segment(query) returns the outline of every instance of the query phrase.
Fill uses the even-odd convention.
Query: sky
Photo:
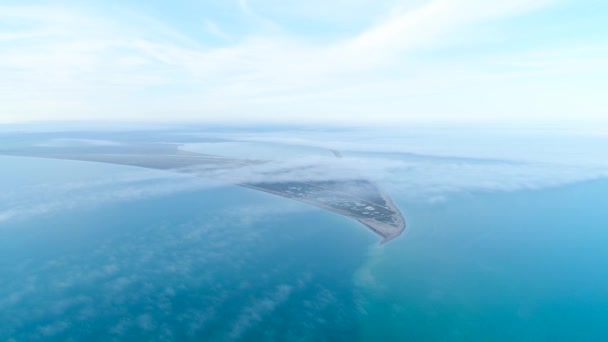
[[[602,0],[521,0],[499,1],[475,0],[318,0],[130,1],[51,1],[5,0],[0,3],[0,123],[67,120],[252,122],[295,123],[476,123],[552,122],[597,124],[608,119],[608,24],[608,3]]]

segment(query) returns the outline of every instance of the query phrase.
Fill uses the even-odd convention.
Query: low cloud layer
[[[313,319],[322,315],[328,320],[337,323],[330,328],[342,332],[349,328],[344,322],[352,315],[350,297],[343,289],[344,284],[331,280],[336,272],[330,267],[324,270],[327,254],[336,255],[329,244],[302,264],[298,260],[308,254],[306,245],[312,243],[319,247],[316,235],[324,233],[323,227],[276,230],[276,226],[286,224],[305,207],[301,205],[276,207],[276,201],[269,197],[253,204],[239,198],[209,199],[205,201],[212,209],[194,207],[187,210],[188,214],[161,220],[131,214],[131,210],[160,210],[164,204],[149,204],[142,207],[128,205],[115,211],[122,226],[105,226],[102,213],[94,222],[83,222],[90,231],[73,244],[65,242],[65,237],[41,228],[26,242],[36,244],[40,234],[46,237],[40,255],[20,248],[3,251],[16,260],[3,268],[0,280],[0,339],[32,340],[63,339],[71,336],[89,340],[95,330],[95,338],[127,340],[200,340],[227,341],[240,339],[251,334],[272,336],[274,328],[287,329],[296,336],[314,336],[329,323]],[[22,234],[3,234],[4,243],[22,241]],[[341,270],[346,282],[354,265],[350,264]],[[179,202],[185,199],[176,194],[171,200]],[[79,234],[69,229],[62,234]],[[275,259],[281,253],[283,258]]]
[[[214,187],[248,183],[303,181],[335,181],[366,179],[373,181],[395,198],[411,201],[432,202],[448,199],[451,195],[464,192],[491,191],[511,191],[543,188],[608,177],[608,166],[597,149],[606,138],[598,135],[561,134],[536,138],[531,134],[505,134],[478,138],[483,144],[472,145],[463,135],[450,135],[443,132],[421,133],[416,137],[400,137],[388,129],[383,135],[363,131],[311,132],[216,133],[207,135],[223,142],[185,145],[182,149],[203,153],[223,154],[233,158],[170,171],[148,171],[144,170],[116,173],[108,172],[97,178],[48,184],[41,183],[12,190],[8,188],[0,197],[0,222],[37,216],[58,211],[94,206],[119,201],[129,201],[161,196],[184,191],[202,191]],[[55,139],[50,142],[87,143],[91,140]],[[94,144],[102,142],[104,146],[120,146],[120,142],[95,139]],[[331,153],[330,148],[339,152],[340,159]],[[493,150],[492,158],[487,158]]]

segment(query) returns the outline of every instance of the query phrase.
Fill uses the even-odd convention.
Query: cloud
[[[63,321],[58,321],[58,322],[42,326],[38,329],[41,335],[45,337],[46,338],[52,337],[64,331],[70,327],[70,323]]]
[[[9,220],[19,215],[18,211],[14,210],[5,210],[7,211],[0,212],[0,222],[8,221]]]
[[[196,167],[185,171],[231,183],[275,181],[312,181],[345,180],[364,178],[377,182],[394,196],[431,203],[443,201],[452,194],[464,192],[491,191],[512,191],[528,189],[537,189],[608,177],[608,165],[601,157],[603,152],[596,147],[604,144],[596,134],[586,135],[572,131],[559,132],[507,130],[462,131],[444,130],[421,131],[415,129],[397,130],[386,129],[331,132],[300,131],[252,133],[248,132],[216,134],[218,138],[240,140],[244,143],[218,143],[215,149],[212,142],[199,146],[185,146],[196,151],[208,151],[234,153],[239,151],[252,157],[262,149],[272,149],[268,144],[281,147],[275,150],[276,160],[254,164],[237,165],[229,167]],[[338,159],[329,155],[328,148],[340,150],[345,158]],[[302,146],[317,148],[302,151]]]
[[[603,101],[586,81],[580,90],[553,83],[553,88],[526,66],[517,67],[507,73],[493,62],[517,60],[525,65],[535,61],[518,58],[527,55],[520,52],[474,56],[467,62],[418,57],[429,48],[439,49],[463,39],[477,41],[472,29],[487,22],[551,6],[555,1],[546,0],[495,2],[475,0],[430,0],[426,1],[388,1],[379,5],[368,1],[360,1],[353,5],[361,12],[348,14],[345,22],[357,17],[355,27],[325,39],[295,33],[276,17],[295,14],[283,5],[270,1],[235,2],[242,16],[249,18],[243,29],[211,15],[202,24],[205,37],[190,31],[180,31],[182,24],[123,10],[109,17],[102,8],[44,6],[3,6],[0,16],[6,19],[30,22],[29,28],[0,31],[6,42],[23,39],[27,44],[3,43],[0,47],[0,62],[3,66],[0,101],[5,105],[0,120],[89,119],[116,119],[238,121],[281,121],[400,122],[440,119],[444,121],[495,119],[500,115],[510,118],[546,117],[557,111],[564,117],[571,117],[559,103],[569,103],[568,109],[590,102],[597,104]],[[552,101],[534,101],[535,96],[555,95],[566,91],[578,94],[568,100],[556,95]],[[331,5],[315,2],[307,5],[291,4],[296,7],[314,8],[352,6],[343,2]],[[581,75],[549,63],[544,68],[557,75]],[[598,118],[603,106],[586,106],[589,117]],[[479,99],[486,93],[504,105],[499,108]],[[371,20],[362,20],[371,6],[383,9]],[[536,90],[527,92],[518,91],[523,82]],[[601,62],[604,52],[596,57],[597,69],[606,69]],[[570,46],[559,44],[557,51],[568,51]],[[563,63],[575,65],[578,59],[570,58]],[[345,16],[348,10],[337,11]]]
[[[268,182],[293,182],[344,181],[368,178],[396,198],[431,203],[443,202],[456,193],[487,191],[511,191],[543,188],[608,177],[608,165],[601,157],[602,136],[575,133],[548,135],[539,140],[538,133],[485,132],[491,138],[476,135],[472,146],[467,139],[473,132],[410,132],[400,138],[404,131],[381,130],[372,132],[356,130],[326,133],[303,131],[252,133],[224,133],[208,136],[220,138],[224,143],[206,143],[200,148],[185,146],[201,152],[211,151],[220,155],[225,150],[234,153],[233,158],[249,158],[238,161],[221,161],[170,171],[140,171],[86,181],[55,184],[37,184],[1,194],[0,221],[4,223],[44,215],[49,213],[124,201],[131,201],[188,191],[203,191],[215,187]],[[256,211],[240,213],[242,223],[256,219]],[[336,158],[328,152],[328,148],[336,148],[342,152],[344,158]],[[304,210],[305,206],[294,203],[293,210]],[[289,208],[286,202],[278,211]],[[267,160],[261,155],[268,157],[274,154],[275,158]],[[420,152],[413,155],[408,150]],[[568,141],[577,142],[572,145]]]
[[[300,246],[302,241],[293,240],[294,234],[303,233],[309,240],[315,238],[297,230],[287,234],[272,224],[274,216],[282,216],[286,221],[289,216],[285,210],[281,212],[263,198],[250,207],[248,201],[237,196],[233,200],[240,204],[236,208],[216,207],[212,210],[195,210],[183,217],[173,217],[169,223],[150,220],[133,229],[122,227],[103,227],[96,236],[95,229],[78,240],[78,246],[67,246],[60,241],[47,241],[46,246],[50,252],[39,256],[23,250],[16,252],[27,256],[16,264],[12,263],[3,270],[0,313],[3,323],[0,329],[2,339],[33,340],[47,337],[89,336],[92,330],[100,331],[96,338],[129,338],[144,339],[151,334],[169,338],[173,334],[198,339],[244,333],[260,324],[291,299],[292,294],[308,286],[312,280],[311,269],[294,267],[290,258],[274,260],[270,266],[264,263],[270,251],[273,255],[287,246]],[[307,300],[314,301],[317,296],[301,291]],[[330,297],[326,294],[318,298],[331,306]],[[245,215],[250,217],[245,221],[238,221]],[[286,322],[293,327],[298,322]],[[58,247],[59,254],[52,253]]]
[[[434,45],[443,40],[452,31],[465,28],[478,22],[498,17],[511,15],[515,13],[528,11],[551,3],[551,0],[540,0],[528,1],[518,0],[500,3],[495,3],[479,0],[435,0],[426,2],[417,8],[404,10],[400,9],[385,21],[367,30],[348,42],[344,48],[355,52],[371,54],[388,55],[404,49],[410,49],[422,45]]]
[[[118,146],[121,144],[116,142],[108,140],[84,139],[51,139],[53,140],[43,143],[39,144],[36,146],[45,147],[64,147],[85,146]]]
[[[211,20],[207,20],[206,22],[205,20],[205,26],[208,32],[209,32],[213,35],[224,40],[230,40],[231,36],[227,33],[215,22]]]
[[[229,332],[227,337],[231,340],[236,340],[243,336],[247,331],[264,320],[265,317],[271,315],[277,308],[288,300],[292,292],[292,287],[284,284],[276,287],[273,293],[263,298],[255,300],[248,306],[242,310]]]
[[[27,219],[60,211],[67,211],[79,208],[94,207],[105,204],[126,201],[131,201],[167,195],[179,192],[194,191],[202,191],[224,185],[220,183],[215,183],[192,177],[168,173],[157,173],[144,171],[91,181],[49,184],[38,184],[34,186],[22,188],[19,192],[8,192],[0,196],[3,200],[0,210],[0,222],[7,222],[22,219]]]

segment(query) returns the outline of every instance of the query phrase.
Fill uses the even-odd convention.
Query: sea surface
[[[146,180],[146,197],[126,196],[121,184],[77,191],[81,204],[60,205],[61,201],[72,201],[74,190],[63,198],[51,198],[55,206],[42,213],[31,212],[0,224],[0,340],[106,341],[115,339],[128,340],[274,340],[355,339],[357,334],[357,290],[353,285],[353,274],[365,261],[367,247],[378,240],[357,224],[343,217],[267,194],[233,186],[210,187],[194,191],[184,191],[179,186],[185,180],[171,177],[162,181],[165,190],[169,183],[177,188],[175,193],[155,192],[161,180]],[[26,184],[76,184],[73,179],[90,180],[101,172],[115,172],[120,179],[133,174],[132,168],[80,162],[10,158],[11,170],[28,169],[25,174],[12,173],[8,168],[1,171],[5,189],[21,189]],[[61,171],[71,170],[61,177]]]
[[[0,341],[104,341],[119,340],[372,341],[387,340],[465,341],[478,340],[507,341],[608,341],[608,180],[599,179],[523,189],[492,191],[481,188],[420,200],[400,187],[386,189],[402,210],[409,226],[401,237],[380,247],[378,237],[350,219],[303,204],[248,189],[177,175],[122,166],[70,161],[0,157]]]
[[[357,283],[364,294],[365,315],[360,316],[360,339],[364,340],[515,341],[599,341],[608,339],[608,214],[608,180],[597,180],[540,190],[499,193],[474,193],[458,196],[439,204],[423,205],[412,203],[401,203],[411,228],[399,239],[384,247],[372,249],[366,266],[359,270]]]

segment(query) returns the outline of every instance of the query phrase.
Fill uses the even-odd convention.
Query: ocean
[[[303,204],[261,192],[188,176],[114,165],[60,160],[0,157],[0,323],[0,341],[40,340],[73,341],[143,340],[344,341],[412,340],[441,341],[502,340],[599,341],[608,339],[608,251],[605,247],[608,240],[608,181],[601,178],[566,182],[559,180],[522,187],[530,178],[543,178],[534,172],[521,176],[513,163],[457,160],[432,159],[409,184],[412,168],[392,188],[390,181],[383,184],[403,212],[408,225],[402,236],[380,247],[378,237],[353,220]],[[463,166],[490,172],[505,170],[505,187],[500,179],[490,184],[481,171],[446,182],[443,177]],[[408,160],[424,158],[409,155]]]

